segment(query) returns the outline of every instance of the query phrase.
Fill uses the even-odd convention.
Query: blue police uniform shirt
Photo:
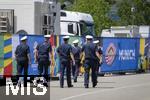
[[[64,44],[66,43],[62,44],[62,45],[58,47],[57,51],[59,54],[61,62],[62,61],[66,61],[70,60],[71,56],[70,58],[70,54],[72,51],[72,46],[69,44]]]
[[[38,53],[38,59],[47,60],[49,60],[49,52],[53,51],[52,50],[52,48],[49,42],[48,43],[44,42],[44,43],[38,45],[36,49],[37,49]]]
[[[26,44],[21,43],[21,44],[17,46],[15,53],[17,58],[17,61],[28,61],[28,57],[27,56],[30,52],[29,46]]]
[[[80,60],[80,58],[81,48],[78,46],[73,46],[72,48],[72,52],[74,56],[75,61],[76,60]]]
[[[85,54],[85,59],[89,59],[96,60],[97,59],[96,54],[97,48],[95,44],[93,43],[86,43],[88,44],[84,44],[82,48],[82,52],[86,53]]]

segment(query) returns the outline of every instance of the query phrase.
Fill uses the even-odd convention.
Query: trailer
[[[11,23],[8,25],[12,28],[11,29],[6,31],[9,33],[16,34],[21,34],[19,33],[26,34],[38,34],[36,35],[42,34],[57,33],[59,33],[60,27],[59,23],[60,19],[60,3],[57,2],[57,0],[12,0],[14,1],[6,0],[1,0],[0,3],[0,16],[5,16]],[[3,28],[1,32],[5,32],[4,30],[8,28]],[[53,27],[57,27],[57,29],[55,28]],[[12,30],[14,31],[11,31]]]
[[[148,25],[143,26],[145,25],[138,26],[134,25],[130,25],[128,26],[113,26],[109,29],[103,29],[102,32],[101,37],[129,37],[127,38],[137,37],[148,38],[150,33],[150,26]]]

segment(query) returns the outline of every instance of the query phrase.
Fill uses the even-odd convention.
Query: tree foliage
[[[131,0],[124,0],[118,5],[119,9],[118,13],[121,19],[119,22],[120,25],[133,25],[131,24],[136,25],[150,25],[150,3],[145,0],[132,0],[132,3]],[[132,6],[134,9],[131,10]]]
[[[101,33],[102,29],[109,28],[111,27],[109,26],[118,26],[133,25],[131,24],[138,25],[150,25],[150,2],[147,1],[149,0],[60,0],[61,2],[62,3],[68,1],[73,5],[70,6],[65,8],[68,10],[82,12],[91,14],[93,16],[95,27],[95,31],[98,36]],[[109,15],[111,8],[112,5],[117,5],[118,9],[118,13],[117,14],[120,18],[117,20],[111,20],[110,16]],[[133,7],[135,8],[133,12],[132,13],[131,8]]]

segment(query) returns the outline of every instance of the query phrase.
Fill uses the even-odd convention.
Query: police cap
[[[45,38],[50,38],[52,36],[50,35],[44,35]]]
[[[69,36],[64,36],[63,39],[69,39],[71,37]]]
[[[27,40],[27,36],[25,36],[20,39],[22,41]]]
[[[79,43],[79,40],[77,39],[73,41],[73,44]]]
[[[99,40],[96,40],[92,42],[95,44],[99,43]]]
[[[93,39],[93,36],[89,35],[88,36],[87,34],[86,39]]]

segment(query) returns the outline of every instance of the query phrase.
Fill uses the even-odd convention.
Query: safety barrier
[[[103,63],[99,71],[100,73],[113,72],[119,72],[136,71],[140,69],[145,70],[145,71],[149,69],[148,53],[150,53],[148,50],[150,47],[150,38],[145,39],[135,38],[101,38],[95,37],[95,39],[99,39],[101,42],[103,49]],[[20,38],[24,35],[1,34],[0,37],[0,75],[16,75],[17,73],[16,63],[14,55],[15,50],[17,46],[20,42]],[[44,39],[43,35],[27,35],[28,39],[27,44],[28,44],[30,48],[31,58],[31,66],[29,66],[29,75],[35,75],[38,73],[37,69],[37,65],[34,60],[34,54],[35,48],[39,42],[40,43],[45,40]],[[57,47],[63,42],[62,36],[51,36],[50,40],[51,46],[52,44],[53,54],[55,59],[54,60],[55,66],[50,66],[50,73],[52,76],[56,76],[58,72],[59,74],[60,64],[59,57],[56,51]],[[85,37],[71,36],[69,42],[71,45],[72,43],[72,41],[76,39],[79,39],[80,46],[82,46],[85,42]]]

